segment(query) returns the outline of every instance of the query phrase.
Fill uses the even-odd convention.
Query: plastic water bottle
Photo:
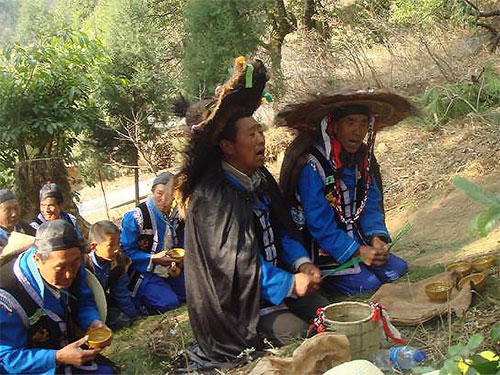
[[[375,365],[381,369],[385,369],[388,370],[394,367],[399,370],[408,370],[423,362],[426,358],[426,353],[423,351],[410,346],[396,346],[389,349],[380,350],[376,355],[374,361]]]

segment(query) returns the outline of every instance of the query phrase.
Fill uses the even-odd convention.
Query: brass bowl
[[[461,289],[466,283],[471,282],[472,282],[471,287],[471,289],[476,290],[474,291],[480,292],[484,291],[486,283],[486,275],[482,273],[474,273],[464,277],[459,281],[458,286]]]
[[[87,336],[88,334],[88,346],[93,349],[102,348],[110,345],[112,339],[113,333],[109,328],[105,327],[97,327],[99,328],[94,328],[88,331]]]
[[[460,276],[458,277],[462,278],[470,274],[472,266],[469,262],[461,261],[457,262],[455,262],[450,264],[446,266],[446,271],[451,272],[455,272]]]
[[[472,259],[471,264],[473,270],[477,272],[482,272],[494,266],[496,262],[495,256],[491,255],[483,255]]]
[[[425,286],[425,291],[428,297],[431,301],[440,302],[446,302],[449,298],[453,287],[452,283],[443,281],[439,281],[435,282],[431,282]]]
[[[173,248],[168,251],[168,253],[172,259],[174,259],[176,262],[181,263],[184,261],[185,251],[184,249],[180,248]]]

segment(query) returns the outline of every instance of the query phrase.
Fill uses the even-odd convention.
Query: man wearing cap
[[[16,232],[22,233],[34,236],[35,230],[20,220],[20,206],[13,192],[7,189],[0,189],[0,253],[7,244],[11,233],[15,231]]]
[[[29,225],[36,230],[43,223],[47,221],[59,219],[65,220],[73,226],[77,234],[78,238],[83,238],[78,227],[76,217],[69,213],[63,211],[63,196],[57,184],[49,182],[45,183],[39,191],[40,212],[34,220]]]
[[[33,247],[0,267],[0,374],[72,374],[112,374],[113,370],[111,366],[97,364],[93,362],[100,350],[89,350],[81,347],[89,341],[87,336],[76,341],[74,321],[85,332],[90,329],[105,326],[99,318],[93,295],[86,283],[86,273],[81,262],[83,248],[72,226],[64,220],[57,220],[44,223],[38,229]]]
[[[183,247],[184,225],[179,216],[177,204],[174,198],[176,179],[172,173],[162,173],[154,179],[152,187],[152,197],[124,215],[120,240],[122,248],[131,260],[129,288],[132,292],[132,296],[141,313],[145,315],[162,313],[178,307],[181,302],[185,301],[185,294],[184,273],[182,272],[177,276],[173,276],[172,268],[179,267],[169,255],[169,250],[178,247]]]
[[[281,171],[280,184],[288,202],[292,207],[292,216],[310,242],[311,256],[326,277],[322,285],[348,295],[363,293],[376,289],[383,283],[396,280],[408,271],[406,261],[390,253],[388,244],[391,240],[385,224],[380,173],[373,152],[376,131],[385,126],[392,125],[411,114],[411,105],[403,98],[395,94],[370,90],[322,97],[308,102],[289,107],[278,114],[276,122],[302,131],[287,150]],[[334,271],[340,264],[352,264],[344,270]]]
[[[192,369],[228,368],[246,359],[245,353],[264,349],[264,336],[277,345],[306,336],[309,323],[318,308],[328,304],[327,300],[315,293],[320,285],[319,270],[313,265],[300,241],[275,181],[264,165],[265,140],[261,125],[251,116],[259,105],[267,79],[267,71],[260,60],[248,62],[241,57],[235,60],[233,76],[222,86],[214,103],[200,102],[188,111],[193,115],[209,108],[208,115],[201,123],[192,125],[193,135],[188,148],[186,162],[182,172],[183,182],[180,188],[183,200],[187,203],[186,228],[186,253],[185,266],[189,316],[197,344],[188,353]]]

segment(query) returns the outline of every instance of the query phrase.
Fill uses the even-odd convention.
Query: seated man
[[[35,230],[20,220],[20,206],[13,192],[7,189],[0,189],[0,254],[3,248],[7,245],[10,234],[14,231],[30,235],[35,235]]]
[[[120,232],[118,227],[112,222],[108,220],[103,220],[95,223],[90,227],[89,242],[91,251],[86,257],[86,267],[95,274],[106,294],[108,304],[107,325],[114,330],[116,330],[131,325],[138,315],[138,311],[132,299],[131,293],[128,288],[129,280],[127,272],[131,260],[120,250]]]
[[[42,186],[39,193],[40,211],[36,218],[31,221],[30,226],[36,230],[40,225],[46,221],[60,219],[65,220],[73,226],[79,238],[83,238],[78,227],[75,215],[63,211],[63,196],[57,184],[48,182]]]
[[[347,295],[363,293],[379,288],[382,283],[394,281],[408,271],[406,262],[388,251],[390,238],[385,224],[380,173],[373,154],[376,130],[384,126],[393,125],[410,114],[411,105],[404,99],[394,94],[358,91],[350,94],[326,97],[292,107],[278,114],[277,122],[284,121],[286,125],[304,130],[289,147],[282,165],[280,184],[288,201],[292,206],[292,217],[312,241],[311,247],[312,257],[324,275],[332,275],[324,280],[323,285]],[[335,274],[335,269],[340,264],[344,264],[359,255],[363,261]]]
[[[183,223],[179,217],[174,195],[175,177],[170,173],[163,173],[153,180],[152,191],[152,197],[124,215],[122,222],[121,245],[123,250],[131,260],[129,288],[132,292],[132,296],[141,313],[145,315],[162,313],[178,307],[181,302],[185,301],[185,295],[184,272],[177,276],[173,276],[173,268],[178,267],[168,253],[170,249],[183,246]]]
[[[222,88],[214,105],[207,107],[205,102],[196,103],[197,112],[202,113],[204,108],[216,108],[205,120],[192,126],[193,136],[188,149],[187,162],[182,171],[183,183],[181,190],[183,201],[187,201],[185,270],[190,321],[198,346],[192,347],[188,355],[193,369],[221,368],[235,366],[246,349],[262,350],[265,336],[278,343],[306,336],[309,323],[318,308],[328,304],[327,300],[315,293],[320,284],[319,270],[313,265],[298,238],[298,234],[280,194],[277,184],[264,165],[265,141],[261,125],[251,116],[260,103],[267,76],[264,66],[260,61],[253,62],[251,71],[247,74],[248,65],[243,57],[235,60],[234,75]]]
[[[87,336],[76,341],[74,321],[84,332],[95,327],[105,326],[99,318],[93,295],[86,283],[86,273],[81,263],[83,248],[72,226],[63,219],[43,223],[38,229],[33,247],[0,267],[0,323],[0,373],[5,374],[109,374],[113,373],[111,366],[97,364],[92,361],[98,356],[99,350],[89,350],[80,348],[89,340]]]

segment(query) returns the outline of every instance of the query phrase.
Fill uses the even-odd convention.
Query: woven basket
[[[324,309],[324,324],[327,331],[335,332],[345,334],[348,338],[350,343],[352,355],[352,359],[360,359],[373,360],[373,355],[379,349],[380,335],[380,327],[378,323],[371,321],[372,313],[372,309],[369,305],[358,302],[343,302],[328,305]]]

